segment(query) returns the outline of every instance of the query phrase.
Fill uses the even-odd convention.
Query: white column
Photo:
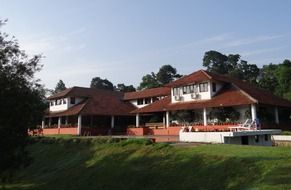
[[[251,114],[253,122],[257,117],[256,106],[255,104],[251,104]]]
[[[61,117],[58,117],[58,128],[62,127],[61,126]]]
[[[169,126],[169,111],[167,111],[166,114],[166,128],[170,127]]]
[[[279,120],[278,107],[275,107],[274,114],[275,112],[275,123],[278,124],[279,124]]]
[[[139,119],[140,115],[138,114],[136,114],[136,127],[139,127]]]
[[[48,126],[51,126],[51,117],[49,117],[49,121]]]
[[[206,108],[203,108],[203,125],[206,126],[207,126],[207,112]]]
[[[163,118],[163,125],[166,126],[166,118],[164,113]]]
[[[115,120],[114,116],[111,116],[111,128],[113,129],[115,124]]]
[[[41,128],[44,129],[45,125],[45,119],[43,119],[41,124]]]
[[[78,119],[77,128],[78,135],[81,135],[82,119],[82,116],[80,115],[78,115]]]

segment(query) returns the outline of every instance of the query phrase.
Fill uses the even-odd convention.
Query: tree
[[[264,65],[260,72],[259,86],[268,90],[272,92],[278,96],[291,100],[291,74],[290,76],[291,70],[291,61],[289,60],[284,60],[283,63],[278,64],[274,64]]]
[[[39,62],[42,57],[38,55],[31,58],[26,55],[24,51],[20,50],[17,40],[14,38],[8,39],[8,34],[0,32],[0,100],[1,104],[0,109],[0,169],[0,173],[12,168],[18,167],[24,163],[25,158],[25,146],[27,142],[27,134],[28,128],[34,128],[41,120],[46,105],[44,103],[44,92],[43,88],[34,77],[34,74],[41,69]],[[0,29],[6,21],[0,21]]]
[[[206,66],[208,71],[217,73],[222,74],[226,74],[228,73],[227,64],[228,57],[219,52],[211,50],[211,51],[206,52],[203,58],[203,65],[205,68]]]
[[[241,56],[238,54],[230,54],[227,56],[219,52],[211,50],[211,51],[206,52],[203,58],[203,66],[207,67],[208,71],[220,74],[227,75],[231,76],[238,79],[247,81],[251,83],[256,84],[260,71],[258,67],[254,64],[248,64],[247,61],[241,60]]]
[[[159,84],[163,85],[167,84],[172,81],[176,79],[176,78],[180,78],[182,76],[178,74],[177,75],[177,71],[175,67],[174,69],[171,65],[164,65],[158,70],[160,71],[156,74],[156,78]]]
[[[60,79],[56,86],[54,92],[54,94],[58,93],[66,89],[67,89],[64,82],[61,80]]]
[[[110,81],[106,79],[102,79],[99,77],[94,77],[91,81],[90,87],[93,88],[101,89],[110,90],[114,90],[114,86],[113,85]]]
[[[177,74],[177,72],[176,68],[175,68],[170,65],[163,65],[156,74],[153,72],[150,73],[152,74],[148,74],[142,77],[142,82],[141,82],[139,87],[138,88],[139,90],[144,89],[154,88],[157,87],[162,86],[176,79],[181,77],[181,75],[179,74]]]
[[[125,84],[121,83],[122,84],[117,84],[117,87],[115,87],[117,91],[126,92],[132,92],[136,91],[136,90],[133,85],[126,86]]]
[[[142,83],[141,81],[140,85],[138,89],[140,90],[145,89],[155,88],[160,86],[160,85],[157,80],[156,77],[155,73],[152,72],[151,74],[148,74],[142,77]]]

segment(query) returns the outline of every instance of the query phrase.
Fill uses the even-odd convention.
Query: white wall
[[[152,103],[153,103],[153,98],[151,98],[150,103],[146,104],[145,103],[145,98],[143,98],[143,104],[139,105],[137,103],[138,100],[137,99],[133,100],[130,100],[130,103],[134,105],[135,107],[140,108],[144,107]],[[158,100],[165,98],[163,97],[158,97],[157,96]]]
[[[192,132],[182,132],[182,129],[179,133],[179,140],[185,142],[197,142],[212,143],[216,143],[237,144],[242,144],[241,136],[247,136],[248,138],[248,145],[267,146],[272,146],[272,142],[271,135],[272,133],[276,133],[278,131],[273,130],[273,132],[268,132],[261,130],[263,131],[243,132]],[[268,135],[268,139],[266,140],[264,135]],[[256,136],[258,136],[258,141],[255,140]]]
[[[66,101],[66,104],[63,104],[63,103],[59,105],[55,105],[55,100],[50,101],[50,106],[49,110],[53,112],[62,111],[66,110],[68,109],[68,105],[69,101],[68,103],[68,98],[65,98],[61,99]],[[52,106],[51,107],[51,102],[54,102],[54,105]]]
[[[52,105],[51,107],[51,102],[50,100],[50,105],[49,109],[51,112],[55,112],[64,111],[73,106],[79,103],[83,100],[84,100],[84,98],[80,98],[76,97],[75,100],[75,104],[71,104],[70,101],[70,97],[66,97],[68,98],[62,98],[62,100],[66,100],[66,104],[55,105],[55,101],[56,100],[52,100],[54,103],[53,107]]]
[[[204,83],[207,82],[208,84],[208,91],[206,92],[200,92],[199,90],[200,90],[198,86],[198,93],[196,94],[199,94],[199,98],[197,99],[195,99],[191,98],[191,93],[187,94],[183,94],[183,86],[179,87],[179,90],[181,99],[179,101],[175,100],[175,96],[173,94],[173,87],[171,90],[171,101],[172,103],[183,102],[195,101],[200,100],[204,100],[211,99],[211,93],[212,87],[211,89],[210,81],[205,81],[200,83]],[[197,84],[198,85],[199,87],[199,84]]]

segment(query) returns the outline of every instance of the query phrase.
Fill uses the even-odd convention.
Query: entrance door
[[[242,145],[249,145],[248,136],[241,136],[241,141]]]

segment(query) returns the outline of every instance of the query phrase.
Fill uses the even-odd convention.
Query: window
[[[70,100],[70,104],[75,104],[75,97],[71,97]]]
[[[173,88],[173,94],[174,96],[179,95],[180,95],[180,91],[179,93],[180,89],[178,88]]]
[[[212,83],[212,91],[215,92],[216,92],[216,83]]]
[[[51,101],[50,104],[52,106],[54,106],[54,101]]]
[[[193,93],[194,91],[194,85],[190,85],[189,88],[190,93]]]
[[[143,99],[138,99],[137,101],[137,105],[142,105],[143,103]]]
[[[264,136],[265,141],[268,141],[269,139],[269,137],[266,133]]]
[[[204,83],[200,83],[199,86],[199,91],[202,92],[208,92],[208,83],[206,82]]]
[[[151,102],[151,98],[145,98],[145,104],[150,104]]]
[[[186,94],[187,92],[187,86],[184,86],[183,89],[183,94]]]
[[[152,100],[154,102],[158,100],[158,97],[153,97]]]
[[[63,99],[63,104],[66,104],[66,99]]]

